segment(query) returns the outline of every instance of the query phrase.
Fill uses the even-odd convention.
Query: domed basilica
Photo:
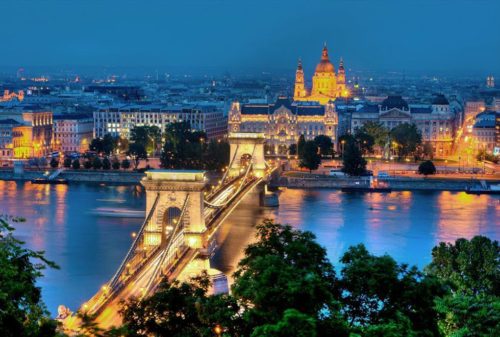
[[[315,101],[324,104],[334,100],[339,97],[347,97],[349,93],[346,87],[346,82],[345,71],[342,58],[339,64],[338,72],[336,75],[334,65],[330,62],[326,43],[323,49],[321,59],[316,68],[312,80],[312,89],[309,91],[306,87],[304,77],[304,73],[301,61],[299,60],[295,81],[294,96],[294,101]]]

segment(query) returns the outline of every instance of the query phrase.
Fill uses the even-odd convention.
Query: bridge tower
[[[204,248],[203,235],[206,230],[204,215],[204,190],[206,186],[205,171],[187,170],[154,170],[146,172],[146,177],[140,182],[146,188],[146,214],[149,214],[154,206],[150,221],[144,231],[144,244],[152,247],[164,244],[179,220],[182,210],[185,210],[180,225],[182,229],[184,242],[191,248]]]
[[[231,161],[228,174],[232,177],[240,175],[248,162],[252,162],[252,170],[255,176],[260,178],[265,176],[266,165],[264,155],[264,147],[265,137],[263,133],[231,132],[228,137],[230,148],[230,159]]]

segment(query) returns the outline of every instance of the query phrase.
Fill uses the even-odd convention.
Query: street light
[[[216,335],[218,336],[216,337],[221,337],[222,335],[222,331],[223,333],[222,327],[218,324],[216,325],[215,326],[213,330]]]

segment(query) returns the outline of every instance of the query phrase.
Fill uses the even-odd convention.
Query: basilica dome
[[[323,48],[321,60],[318,64],[316,68],[315,73],[334,73],[335,70],[333,64],[330,62],[326,45]]]

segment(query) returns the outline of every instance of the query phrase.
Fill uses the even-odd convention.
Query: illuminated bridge
[[[225,219],[248,193],[258,186],[262,189],[273,168],[268,166],[264,158],[264,135],[257,133],[233,133],[228,136],[231,150],[230,157],[231,161],[224,175],[217,185],[209,189],[205,171],[173,170],[154,170],[147,172],[141,183],[146,188],[146,217],[131,246],[112,278],[80,309],[85,312],[97,315],[97,322],[103,327],[121,324],[121,319],[119,314],[120,302],[133,296],[139,298],[153,294],[162,279],[175,280],[184,280],[210,268],[209,259],[216,248],[216,233]]]

